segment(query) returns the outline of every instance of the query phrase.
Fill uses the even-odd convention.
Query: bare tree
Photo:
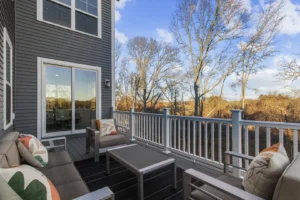
[[[128,67],[129,63],[128,58],[124,57],[121,60],[120,65],[116,74],[117,74],[118,77],[116,83],[116,88],[117,92],[116,95],[118,100],[117,103],[117,108],[120,110],[129,110],[129,109],[133,104],[134,99],[133,98],[134,90],[134,86],[131,80],[132,72],[130,72]]]
[[[256,13],[256,20],[253,25],[249,31],[245,35],[242,42],[238,46],[239,50],[237,62],[237,69],[238,81],[232,86],[241,86],[241,106],[243,110],[245,107],[245,102],[246,90],[249,89],[247,86],[249,79],[251,75],[257,73],[258,70],[265,68],[264,61],[275,53],[275,49],[272,47],[274,43],[279,30],[279,27],[284,17],[281,14],[281,10],[283,6],[283,0],[274,2],[270,0],[266,5],[264,9],[261,13]]]
[[[122,53],[122,44],[117,40],[115,40],[115,67],[116,65],[115,69],[117,69],[119,65],[119,61]]]
[[[279,65],[281,68],[280,72],[275,76],[280,80],[289,80],[293,81],[297,80],[300,76],[300,63],[295,59],[294,59],[290,61],[284,60],[282,60],[279,64]]]
[[[135,37],[129,41],[127,45],[128,51],[130,58],[135,64],[135,77],[136,93],[137,97],[142,103],[142,108],[145,113],[148,109],[153,110],[158,102],[162,96],[161,87],[162,89],[161,83],[162,79],[168,77],[172,77],[173,70],[179,62],[178,56],[179,50],[171,45],[161,42],[159,42],[151,38],[139,37]]]
[[[229,59],[232,42],[241,36],[244,25],[247,20],[247,13],[240,0],[223,1],[221,0],[182,0],[174,14],[172,22],[171,29],[176,39],[179,46],[183,51],[186,56],[186,61],[190,67],[189,69],[193,82],[193,97],[195,102],[194,111],[194,115],[203,115],[203,102],[205,95],[206,95],[217,87],[228,74],[229,69],[232,71]]]
[[[184,84],[185,74],[180,75],[181,72],[182,74],[182,71],[181,70],[178,74],[177,72],[174,78],[168,78],[164,80],[165,87],[162,90],[164,96],[168,102],[169,103],[170,111],[171,114],[175,114],[180,113],[181,108],[179,100],[184,93]]]

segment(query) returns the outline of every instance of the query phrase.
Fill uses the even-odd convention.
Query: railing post
[[[241,119],[242,110],[233,110],[231,111],[232,113],[232,151],[238,153],[242,153],[242,151],[241,144],[242,146],[241,139],[241,127],[240,123]],[[232,164],[237,167],[242,167],[242,163],[240,158],[233,157],[232,160]],[[240,177],[240,169],[236,168],[233,168],[233,175],[237,177]]]
[[[135,133],[135,126],[134,122],[135,124],[134,113],[134,108],[130,108],[130,139],[131,141],[135,141],[135,137],[134,139]]]
[[[171,152],[167,149],[169,149],[169,135],[170,137],[169,133],[170,135],[169,130],[169,119],[168,117],[169,113],[169,109],[164,109],[164,114],[163,118],[164,124],[164,130],[163,128],[164,134],[164,139],[163,137],[164,141],[163,139],[164,148],[163,153],[168,154]]]

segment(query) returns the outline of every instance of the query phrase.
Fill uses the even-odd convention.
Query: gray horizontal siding
[[[37,134],[37,57],[41,57],[89,65],[101,67],[102,75],[102,118],[108,118],[112,117],[111,109],[112,105],[111,88],[104,87],[104,79],[111,79],[111,0],[102,0],[102,37],[101,39],[86,35],[42,22],[36,20],[36,0],[27,0],[25,1],[16,1],[16,38],[17,42],[16,47],[16,64],[17,68],[16,75],[16,130],[27,133],[33,134]]]
[[[14,51],[15,50],[14,46],[15,42],[15,24],[14,9],[15,11],[14,5],[14,1],[2,0],[0,0],[0,137],[4,132],[8,132],[13,130],[13,126],[12,126],[7,130],[4,131],[3,128],[4,113],[3,110],[4,110],[3,103],[3,84],[4,86],[3,79],[3,68],[4,70],[3,61],[4,63],[3,54],[3,34],[4,28],[5,26],[7,30],[13,46]],[[13,60],[13,77],[15,73],[15,63]],[[13,84],[14,86],[14,81]]]

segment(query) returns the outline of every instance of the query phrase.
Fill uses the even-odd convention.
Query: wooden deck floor
[[[93,160],[93,153],[92,148],[90,154],[85,154],[85,139],[84,135],[76,135],[78,136],[67,137],[67,150],[75,163],[75,165],[91,191],[107,186],[116,194],[116,200],[132,200],[137,199],[137,177],[120,164],[115,161],[112,161],[111,167],[111,173],[108,177],[105,172],[106,161],[104,155],[100,155],[100,162],[95,163]],[[178,189],[174,191],[171,186],[172,182],[172,176],[170,168],[166,167],[148,174],[144,181],[145,199],[161,200],[165,199],[172,200],[182,199],[182,172],[189,168],[193,168],[211,176],[216,177],[220,175],[222,171],[217,170],[212,167],[206,167],[200,163],[196,164],[193,161],[181,158],[171,154],[170,157],[176,158],[177,172],[177,177]]]

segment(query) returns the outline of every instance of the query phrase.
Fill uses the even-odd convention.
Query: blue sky
[[[175,44],[173,35],[169,32],[169,28],[173,12],[180,0],[119,0],[121,1],[116,3],[116,39],[124,45],[127,43],[128,39],[138,36],[152,37],[156,39]],[[278,62],[282,59],[290,59],[295,58],[300,60],[300,0],[285,0],[285,5],[283,9],[283,14],[286,16],[283,22],[279,36],[277,37],[277,41],[275,48],[278,52],[277,54],[266,61],[266,68],[251,77],[249,81],[249,88],[258,88],[258,93],[251,90],[247,90],[247,98],[256,98],[261,94],[266,94],[270,92],[290,93],[290,88],[300,89],[300,79],[292,83],[288,81],[284,82],[280,82],[275,79],[274,76],[278,71]],[[230,87],[231,83],[235,81],[236,78],[233,74],[228,80],[225,89],[224,95],[227,100],[238,100],[240,97],[240,91],[239,87],[234,90]],[[252,9],[256,6],[264,6],[264,0],[257,0],[253,1],[249,0],[243,0],[246,7]],[[212,94],[218,94],[218,89],[216,89]]]

